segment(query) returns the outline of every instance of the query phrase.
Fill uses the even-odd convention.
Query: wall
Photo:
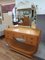
[[[3,8],[3,17],[5,18],[2,20],[2,24],[0,24],[0,36],[2,36],[4,34],[4,32],[3,33],[4,29],[8,28],[8,26],[11,26],[13,23],[12,23],[12,15],[11,12],[13,8],[12,7],[14,7],[14,6],[11,6],[12,5],[15,4],[15,0],[0,0],[0,3],[2,5],[2,8]],[[8,11],[7,11],[7,8],[8,8]],[[6,8],[4,8],[6,6]],[[9,5],[10,5],[10,6]],[[9,10],[10,10],[10,11]],[[9,12],[8,11],[9,11]]]
[[[3,13],[4,21],[3,19],[2,24],[4,24],[6,28],[7,28],[7,27],[12,25],[12,13],[10,12],[6,13]]]
[[[7,28],[9,27],[7,26],[12,26],[13,25],[12,20],[12,10],[15,4],[11,4],[7,5],[3,5],[2,7],[3,17],[2,24],[0,24],[0,36],[1,36],[5,33],[3,31]],[[5,7],[5,8],[4,9],[4,7]]]
[[[0,24],[0,36],[4,34],[3,30],[4,31],[7,27],[8,29],[8,26],[12,26],[13,25],[12,20],[12,16],[11,12],[7,13],[3,13],[4,20],[2,20],[2,24]]]
[[[41,39],[40,40],[44,42],[45,42],[45,15],[37,15],[37,19],[36,24],[38,29],[39,28],[41,31]]]
[[[34,4],[37,5],[37,14],[45,14],[45,0],[23,0],[25,1],[21,0],[16,0],[17,7],[18,6],[20,5],[18,3],[22,1],[23,2],[29,1],[31,3],[27,5],[30,6],[30,4]],[[25,7],[27,7],[26,5]],[[22,5],[22,7],[23,7],[23,6]]]
[[[39,14],[45,14],[45,0],[34,0],[34,2],[37,6],[38,15]]]

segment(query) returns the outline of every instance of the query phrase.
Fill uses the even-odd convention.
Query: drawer
[[[13,36],[13,32],[7,31],[5,33],[5,37],[7,38],[11,38]]]
[[[6,38],[6,40],[5,41],[9,44],[11,44],[11,39],[10,38]]]
[[[13,37],[16,41],[20,42],[25,43],[26,39],[25,41],[24,34],[18,33],[14,33],[14,37]]]
[[[24,34],[19,33],[15,32],[14,35],[15,38],[24,38]]]
[[[25,36],[26,42],[25,43],[36,46],[38,42],[37,36]]]

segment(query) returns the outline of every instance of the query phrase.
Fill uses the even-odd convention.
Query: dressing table
[[[22,26],[18,26],[16,27],[5,29],[5,41],[7,42],[11,49],[24,55],[29,57],[33,55],[33,54],[37,52],[39,43],[40,41],[40,35],[41,31],[38,29],[34,29],[27,27],[29,28]]]

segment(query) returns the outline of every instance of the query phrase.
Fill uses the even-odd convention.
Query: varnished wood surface
[[[37,52],[38,47],[39,43],[40,31],[40,30],[29,28],[20,27],[17,27],[13,28],[9,28],[5,30],[5,39],[11,48],[11,49],[15,51],[16,50],[20,53],[22,53],[27,56],[28,56],[28,57],[33,55],[33,54]],[[25,41],[24,42],[16,41],[16,38],[21,38]],[[31,49],[30,50],[30,48],[31,48]]]
[[[9,28],[5,30],[7,30],[17,32],[28,34],[32,35],[39,36],[40,32],[41,31],[37,29],[27,28],[26,28],[22,26],[18,26],[14,28]]]
[[[22,18],[20,19],[24,22],[20,25],[26,26],[30,26],[31,24],[31,19],[28,19],[30,18],[25,16]]]

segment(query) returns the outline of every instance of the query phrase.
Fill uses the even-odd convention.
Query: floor
[[[45,59],[45,43],[43,42],[44,43],[40,42],[38,50],[36,54],[34,55],[39,57]]]
[[[40,44],[39,46],[41,48],[37,50],[39,51],[34,55],[35,56],[31,58],[33,59],[29,58],[28,58],[22,55],[11,50],[10,49],[9,47],[4,40],[5,39],[0,39],[0,60],[45,60],[45,46],[42,45],[44,44]]]

